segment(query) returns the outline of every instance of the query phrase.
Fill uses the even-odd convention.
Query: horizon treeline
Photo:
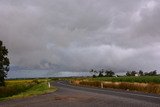
[[[111,70],[106,70],[102,69],[98,71],[93,69],[92,70],[91,68],[90,73],[93,73],[93,77],[112,77],[116,76],[117,77],[121,75],[116,75],[114,74],[116,73]],[[145,72],[141,70],[137,71],[126,71],[126,74],[122,76],[157,76],[158,74],[157,75],[157,70],[146,72]]]

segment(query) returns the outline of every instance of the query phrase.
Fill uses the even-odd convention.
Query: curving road
[[[160,107],[160,97],[159,95],[147,94],[136,92],[131,92],[119,90],[107,89],[92,88],[86,87],[79,87],[71,85],[68,82],[64,81],[58,81],[60,82],[52,83],[50,84],[56,86],[59,88],[57,92],[41,95],[27,98],[11,100],[2,102],[0,102],[0,107]]]

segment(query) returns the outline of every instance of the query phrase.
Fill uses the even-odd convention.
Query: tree
[[[155,69],[154,71],[146,72],[145,71],[145,76],[156,76],[157,75],[157,71]]]
[[[147,72],[144,73],[145,76],[149,76],[150,74]]]
[[[144,75],[142,70],[140,70],[139,73],[140,76],[143,76]]]
[[[0,86],[5,86],[5,82],[4,81],[7,76],[7,72],[9,71],[9,63],[10,65],[9,58],[7,57],[8,53],[8,48],[7,50],[5,46],[3,46],[3,43],[0,39]]]
[[[103,77],[104,70],[102,69],[103,70],[99,71],[99,73],[98,77]]]
[[[90,73],[94,74],[93,75],[93,78],[95,78],[97,73],[98,73],[96,70],[92,69],[91,68]]]
[[[91,68],[90,73],[94,73],[94,70],[92,69]]]
[[[111,77],[116,74],[111,70],[106,70],[105,74],[106,74],[107,77]]]
[[[152,73],[153,76],[156,76],[157,75],[157,71],[155,69]]]
[[[131,75],[130,71],[127,71],[126,76],[131,76]]]
[[[131,74],[131,76],[136,76],[134,75],[138,73],[136,71],[132,71]]]
[[[150,72],[149,71],[149,76],[156,76],[157,75],[157,71],[155,70]]]
[[[134,76],[138,73],[136,71],[127,71],[126,76]]]

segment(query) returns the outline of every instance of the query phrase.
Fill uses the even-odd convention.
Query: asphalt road
[[[59,88],[57,92],[42,95],[26,98],[12,100],[0,102],[0,107],[160,107],[160,97],[159,95],[147,94],[136,92],[132,92],[119,90],[107,89],[92,88],[86,87],[79,87],[71,85],[64,81],[59,82],[53,83],[51,85],[57,86]]]

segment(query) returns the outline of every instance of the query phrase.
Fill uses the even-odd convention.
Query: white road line
[[[101,90],[92,88],[91,90],[104,91],[116,93],[121,94],[125,94],[138,96],[151,98],[160,99],[160,97],[151,96],[145,95],[136,94],[130,93],[119,92],[107,90]],[[58,81],[59,84],[72,87],[77,87],[75,86],[66,84],[59,82]]]

